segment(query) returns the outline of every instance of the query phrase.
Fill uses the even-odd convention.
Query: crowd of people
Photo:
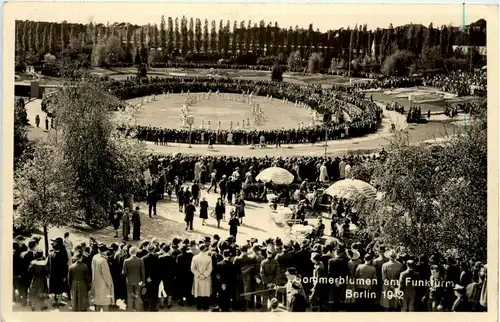
[[[429,254],[411,254],[373,242],[366,245],[356,242],[346,245],[341,236],[325,243],[315,239],[292,240],[286,241],[274,237],[262,241],[252,238],[237,244],[230,231],[230,236],[223,238],[217,235],[196,240],[173,238],[167,241],[155,238],[140,241],[136,247],[125,241],[105,245],[91,237],[89,241],[74,245],[67,234],[52,240],[52,250],[45,256],[39,246],[40,238],[35,236],[28,240],[20,236],[15,239],[13,251],[14,265],[14,299],[24,306],[28,306],[34,311],[65,306],[63,295],[67,295],[71,311],[106,311],[118,309],[118,300],[125,302],[127,311],[154,311],[171,309],[173,305],[194,306],[199,310],[224,311],[238,311],[255,310],[270,311],[285,310],[293,312],[318,311],[429,311],[479,312],[487,310],[487,267],[485,263],[433,252]]]
[[[425,86],[431,86],[439,88],[443,91],[453,93],[459,96],[464,96],[473,95],[476,91],[470,87],[479,87],[483,91],[477,91],[478,94],[486,90],[487,82],[487,75],[484,69],[472,72],[458,71],[453,71],[447,74],[438,74],[431,77],[425,77],[423,84]]]
[[[261,136],[264,144],[274,143],[278,146],[282,143],[296,143],[303,142],[312,143],[323,140],[325,136],[325,126],[328,126],[328,139],[334,139],[364,135],[375,131],[381,120],[382,109],[371,100],[364,98],[364,94],[343,87],[327,89],[314,85],[302,85],[224,78],[194,77],[173,77],[167,78],[152,77],[145,79],[131,78],[124,81],[110,81],[110,91],[122,99],[128,99],[151,95],[159,95],[163,93],[204,93],[215,92],[263,96],[288,102],[300,103],[309,107],[320,115],[327,113],[333,114],[334,120],[324,125],[308,125],[295,129],[287,129],[263,131],[252,131],[240,129],[226,129],[222,130],[196,129],[192,132],[192,143],[207,143],[212,137],[212,143],[229,144],[261,144]],[[140,126],[136,128],[122,128],[128,133],[135,133],[137,138],[164,144],[170,142],[188,142],[189,131],[184,129],[165,129]],[[344,113],[348,115],[350,121],[344,121]]]

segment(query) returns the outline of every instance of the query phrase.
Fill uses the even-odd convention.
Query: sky
[[[387,28],[391,22],[394,27],[411,23],[427,25],[432,22],[435,26],[448,25],[461,26],[463,21],[462,4],[446,4],[442,5],[426,4],[341,4],[298,3],[294,4],[286,3],[185,3],[82,3],[30,2],[11,3],[5,5],[6,14],[12,14],[16,20],[25,20],[58,22],[65,21],[75,23],[87,23],[91,21],[99,23],[127,22],[138,25],[160,23],[161,16],[180,17],[184,16],[217,21],[217,27],[220,19],[231,21],[232,27],[234,19],[238,22],[251,20],[253,24],[263,20],[267,23],[277,21],[280,27],[285,28],[297,25],[306,29],[312,22],[314,28],[323,31],[334,29],[353,27],[357,24],[368,24],[368,29]],[[492,8],[484,5],[467,5],[465,9],[465,20],[466,24],[477,21],[485,16],[485,12]]]

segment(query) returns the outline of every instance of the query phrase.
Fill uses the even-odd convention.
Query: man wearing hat
[[[71,305],[72,311],[82,312],[87,310],[89,307],[89,301],[88,294],[89,292],[91,279],[88,267],[82,262],[83,256],[82,251],[76,251],[73,257],[74,262],[69,268],[68,279],[68,283],[70,287],[70,291],[72,294],[71,301]]]
[[[94,256],[92,260],[92,287],[90,293],[94,303],[96,312],[102,311],[109,311],[109,307],[114,304],[114,286],[108,262],[106,258],[107,246],[101,243],[98,246],[99,253]]]
[[[452,311],[455,312],[469,312],[471,311],[471,307],[469,302],[465,293],[465,288],[459,284],[456,284],[453,290],[456,297],[456,299],[454,303],[453,302]]]
[[[193,256],[192,252],[188,252],[188,245],[183,243],[180,249],[181,253],[177,256],[176,273],[176,290],[179,296],[179,305],[183,306],[185,302],[184,303],[184,298],[186,298],[188,306],[193,303],[192,289],[193,283],[193,274],[191,271],[191,264]]]
[[[279,265],[276,259],[273,258],[274,254],[271,249],[267,249],[266,252],[267,258],[262,261],[260,267],[260,276],[263,287],[269,289],[273,289],[277,285],[278,281],[279,269]],[[272,291],[262,293],[263,307],[264,310],[267,305],[268,301],[272,295],[274,296]]]
[[[225,249],[223,253],[223,260],[217,263],[216,268],[216,278],[219,286],[218,290],[218,305],[222,312],[229,312],[231,305],[231,300],[234,300],[236,291],[235,286],[237,282],[237,272],[235,267],[231,260],[231,254],[230,250]]]
[[[388,258],[388,261],[382,265],[381,272],[381,277],[382,295],[380,298],[380,305],[387,311],[393,311],[399,309],[400,305],[399,299],[395,291],[399,282],[399,278],[402,271],[403,265],[396,260],[397,255],[394,250],[389,250],[384,254],[384,258]],[[388,296],[388,294],[393,294],[397,296]]]
[[[297,280],[297,270],[293,267],[288,267],[285,274],[287,280],[286,284],[282,286],[275,286],[276,291],[282,292],[286,292],[288,310],[291,311],[292,296],[298,292],[307,300],[303,287],[299,280]]]
[[[127,311],[142,311],[142,304],[140,288],[144,286],[146,278],[145,277],[145,268],[143,260],[137,257],[138,249],[137,247],[131,247],[129,251],[130,257],[126,259],[123,264],[123,269],[122,274],[126,277],[127,297]]]
[[[363,298],[356,299],[356,305],[360,310],[365,311],[371,311],[373,308],[374,300],[372,297],[373,290],[372,292],[373,285],[377,283],[376,276],[376,270],[372,263],[373,263],[373,259],[370,254],[366,254],[364,258],[365,262],[359,265],[356,269],[355,275],[356,289],[357,294],[363,294]]]
[[[416,298],[416,287],[418,284],[419,278],[418,274],[415,270],[415,264],[413,260],[409,260],[406,262],[407,268],[405,271],[401,273],[399,283],[399,293],[402,294],[402,312],[413,312]]]
[[[23,306],[27,306],[27,292],[32,279],[32,277],[29,271],[29,267],[31,263],[35,257],[35,250],[38,243],[34,240],[30,240],[28,243],[28,250],[21,253],[20,258],[20,263],[19,272],[14,272],[19,274],[19,294],[21,298],[21,302]]]
[[[380,303],[381,299],[382,283],[382,266],[390,260],[385,256],[386,249],[384,245],[380,245],[378,248],[377,253],[380,255],[373,261],[373,265],[374,265],[376,269],[377,279],[377,284],[374,289],[374,290],[377,294],[378,303]]]
[[[345,248],[343,244],[338,244],[335,253],[335,257],[328,261],[328,276],[333,279],[338,281],[338,283],[332,284],[330,292],[331,292],[332,306],[334,311],[338,311],[340,309],[340,305],[344,302],[346,295],[347,281],[342,282],[340,281],[349,275],[349,260],[345,252]]]
[[[144,311],[157,311],[159,287],[160,281],[160,274],[159,270],[160,268],[158,258],[155,254],[156,247],[153,243],[149,243],[147,247],[147,253],[142,259],[144,263],[145,273],[145,283],[146,293],[143,297],[144,303]]]
[[[49,293],[53,295],[53,306],[58,307],[62,305],[59,301],[62,293],[68,293],[69,289],[67,281],[68,271],[68,264],[70,259],[64,247],[62,238],[58,237],[57,239],[51,240],[53,249],[48,257],[49,277]]]
[[[234,264],[238,273],[238,279],[237,294],[236,299],[238,303],[237,304],[244,310],[253,305],[253,296],[247,295],[242,298],[238,295],[240,294],[252,292],[254,291],[255,278],[254,277],[256,265],[256,258],[250,257],[248,254],[248,245],[243,245],[241,248],[241,254],[234,259]]]

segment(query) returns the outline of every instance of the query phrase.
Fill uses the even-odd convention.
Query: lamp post
[[[192,130],[192,126],[194,123],[194,116],[190,115],[188,115],[186,120],[189,126],[189,135],[188,140],[189,146],[187,147],[192,148],[191,143]]]

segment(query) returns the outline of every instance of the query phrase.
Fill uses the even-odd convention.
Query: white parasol
[[[264,182],[268,182],[272,181],[273,183],[280,184],[290,184],[292,183],[294,179],[294,175],[292,174],[288,171],[282,168],[278,167],[271,167],[264,170],[257,175],[256,179],[261,181]]]
[[[339,181],[335,183],[325,190],[325,194],[332,196],[336,196],[342,198],[351,198],[359,195],[375,199],[377,196],[377,190],[370,184],[360,180],[354,179],[345,179]]]

